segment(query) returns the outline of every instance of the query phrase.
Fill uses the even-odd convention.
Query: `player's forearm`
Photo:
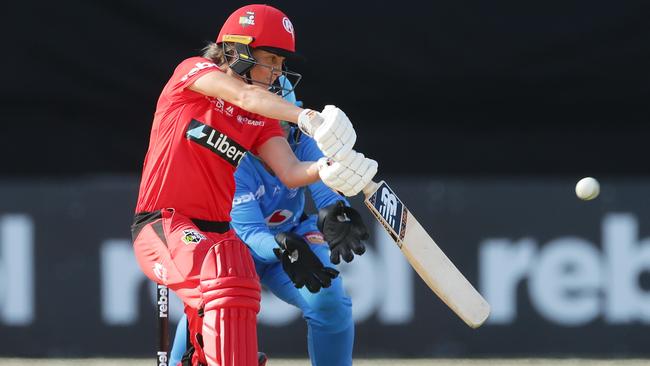
[[[281,120],[297,123],[299,115],[303,109],[298,107],[278,96],[259,86],[248,84],[237,77],[218,71],[214,71],[206,74],[198,78],[193,84],[189,86],[189,89],[201,94],[217,98],[221,98],[247,111],[271,118]]]
[[[318,167],[317,162],[302,162],[296,161],[295,163],[287,166],[280,172],[275,172],[277,177],[279,178],[284,185],[290,188],[295,188],[309,185],[319,180]]]
[[[286,139],[281,137],[272,137],[258,148],[258,154],[266,164],[270,167],[281,182],[286,186],[290,188],[294,188],[306,186],[320,179],[319,174],[319,167],[317,163],[312,161],[306,162],[302,162],[298,160],[292,151]]]
[[[286,101],[279,96],[263,89],[257,86],[247,85],[240,94],[238,102],[240,104],[235,103],[243,109],[254,113],[262,115],[267,117],[290,122],[297,123],[299,115],[303,109],[296,106],[292,103]]]

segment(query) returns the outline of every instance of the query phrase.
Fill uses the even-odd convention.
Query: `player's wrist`
[[[303,109],[298,118],[298,126],[300,130],[312,138],[317,128],[323,123],[324,119],[320,113],[316,111],[309,109]]]
[[[334,162],[333,159],[326,157],[322,157],[316,162],[318,170],[320,171],[323,169],[324,169],[330,165]]]

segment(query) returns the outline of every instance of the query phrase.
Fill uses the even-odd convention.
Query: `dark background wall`
[[[321,109],[325,104],[336,104],[349,114],[359,132],[358,148],[380,162],[381,174],[442,175],[649,175],[644,161],[649,124],[650,6],[645,1],[453,1],[430,2],[412,1],[271,1],[291,17],[297,33],[297,46],[307,60],[289,65],[305,77],[297,92],[308,106]],[[77,175],[101,173],[139,174],[157,96],[177,62],[198,52],[207,41],[213,40],[226,16],[245,1],[184,2],[180,1],[115,0],[79,2],[13,1],[3,5],[0,26],[2,46],[0,96],[0,152],[3,176]]]

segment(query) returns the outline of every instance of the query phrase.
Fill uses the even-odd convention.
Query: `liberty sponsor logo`
[[[207,68],[218,67],[216,64],[209,62],[200,62],[195,64],[195,68],[194,66],[188,73],[184,75],[181,79],[182,82],[186,81],[188,78],[194,75],[200,71]]]
[[[197,231],[192,229],[188,229],[190,230],[183,230],[183,233],[182,240],[186,245],[189,244],[198,244],[198,243],[206,238],[204,235]]]
[[[197,120],[192,119],[188,126],[186,133],[187,140],[188,139],[195,142],[204,147],[208,148],[227,162],[234,167],[238,166],[247,151],[245,148],[233,140],[225,134],[209,126],[204,124]]]

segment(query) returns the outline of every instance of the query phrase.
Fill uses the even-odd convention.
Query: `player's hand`
[[[359,213],[354,209],[345,205],[343,201],[337,201],[336,203],[323,208],[319,210],[317,226],[324,236],[330,247],[330,259],[333,264],[340,264],[340,257],[348,263],[353,260],[354,254],[361,255],[365,253],[365,246],[362,240],[367,240],[369,236],[367,228],[363,222]]]
[[[324,155],[332,158],[336,160],[343,160],[346,156],[353,148],[356,141],[356,134],[351,122],[342,110],[332,105],[327,105],[321,113],[311,110],[305,109],[299,116],[298,121],[298,125],[302,132],[313,138]]]
[[[314,254],[309,246],[300,235],[290,232],[283,232],[275,235],[275,239],[281,248],[274,248],[273,250],[276,256],[281,262],[284,270],[297,288],[307,287],[310,292],[315,293],[331,285],[331,281],[338,276],[339,272],[331,267],[324,267],[319,258]]]
[[[320,179],[329,187],[350,197],[359,193],[366,185],[370,183],[377,172],[378,166],[377,162],[371,159],[367,158],[362,154],[352,150],[347,155],[343,161],[337,161],[326,158],[321,158],[318,162]]]

